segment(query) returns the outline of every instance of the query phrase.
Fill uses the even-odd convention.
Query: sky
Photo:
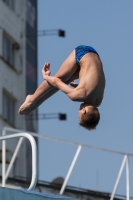
[[[79,45],[88,45],[94,47],[99,54],[102,60],[106,81],[106,87],[103,101],[99,109],[101,115],[101,119],[96,130],[92,131],[86,130],[79,126],[78,115],[78,111],[80,103],[71,101],[65,94],[60,91],[43,103],[39,108],[39,113],[67,113],[67,121],[59,121],[58,119],[44,120],[39,120],[39,133],[47,136],[99,147],[129,153],[133,153],[133,108],[132,104],[133,100],[133,93],[132,91],[133,83],[133,26],[132,22],[133,16],[133,0],[124,1],[126,0],[117,1],[115,0],[110,1],[100,0],[75,0],[71,1],[65,0],[38,0],[38,30],[56,30],[61,29],[66,31],[66,38],[58,37],[58,35],[38,37],[38,85],[43,81],[41,70],[45,62],[51,62],[51,75],[55,74],[63,62],[75,47]],[[112,192],[122,162],[123,157],[119,155],[101,152],[94,150],[83,148],[80,154],[72,174],[69,180],[68,185],[106,192]],[[45,141],[42,138],[39,142],[39,179],[50,182],[57,177],[65,177],[76,151],[77,147],[55,142]],[[116,193],[126,195],[126,185],[125,168]],[[130,175],[130,183],[133,187],[133,174],[131,170]],[[133,168],[133,157],[130,157],[130,169]],[[133,197],[133,190],[131,194]]]

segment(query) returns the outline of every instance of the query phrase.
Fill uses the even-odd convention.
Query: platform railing
[[[60,191],[60,195],[63,195],[64,192],[69,179],[73,170],[82,148],[87,148],[102,151],[116,154],[121,155],[124,157],[121,165],[120,168],[115,184],[111,195],[110,200],[113,200],[116,193],[117,188],[124,168],[126,165],[126,199],[129,200],[130,200],[130,189],[129,170],[129,157],[133,157],[133,154],[122,152],[106,149],[88,145],[75,142],[68,141],[60,139],[54,138],[47,136],[35,133],[31,133],[30,131],[30,133],[32,136],[48,140],[65,143],[67,144],[74,145],[78,147],[76,152],[69,169],[63,184]],[[3,176],[4,176],[3,180],[6,180],[13,165],[14,161],[22,143],[22,140],[21,137],[16,148],[13,156],[7,170],[6,176],[4,175],[5,169],[5,145],[3,144],[2,148],[3,154],[3,158],[2,162],[3,168],[2,166],[3,172]],[[16,133],[20,132],[19,134],[23,132],[23,131],[5,127],[2,131],[2,135],[6,135],[6,134],[7,131],[18,132]],[[35,186],[35,185],[32,187],[32,188]],[[31,188],[31,187],[29,188],[30,190]],[[18,134],[14,134],[16,135]],[[4,141],[3,142],[4,144]]]
[[[24,137],[28,139],[29,140],[31,144],[32,154],[32,174],[31,183],[28,189],[29,190],[34,190],[35,186],[36,186],[37,178],[37,150],[36,143],[34,138],[31,134],[23,132],[17,131],[13,129],[8,128],[4,128],[2,132],[2,135],[4,135],[0,137],[0,141],[2,141],[2,187],[5,187],[6,181],[13,165],[17,155],[22,143]],[[19,141],[18,142],[17,146],[15,150],[9,165],[6,172],[6,140],[16,138],[17,138],[20,137]],[[20,132],[14,134],[6,135],[6,131]]]

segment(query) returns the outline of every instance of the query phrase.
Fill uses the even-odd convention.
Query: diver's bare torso
[[[101,104],[103,98],[105,85],[105,78],[103,70],[101,61],[98,55],[94,53],[87,53],[81,58],[80,63],[79,80],[79,84],[76,89],[75,87],[75,92],[78,91],[80,95],[74,100],[77,101],[88,103],[97,107]],[[78,95],[78,92],[77,93]]]

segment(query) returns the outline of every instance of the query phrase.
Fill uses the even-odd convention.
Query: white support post
[[[24,138],[22,136],[19,140],[13,155],[8,167],[5,175],[5,183],[6,185],[6,181],[11,170],[13,165],[18,153]]]
[[[120,169],[116,182],[111,196],[110,200],[113,200],[117,187],[121,177],[123,169],[124,169],[124,166],[127,159],[127,155],[125,155]]]
[[[60,195],[62,195],[65,189],[67,183],[69,179],[73,169],[78,157],[80,152],[82,148],[82,147],[80,144],[77,150],[73,160],[70,167],[66,177],[62,186],[62,187],[60,191]]]
[[[6,166],[6,142],[4,139],[2,142],[2,187],[5,187],[5,180]],[[5,136],[5,130],[3,130],[2,135]]]
[[[127,200],[130,200],[130,181],[129,176],[130,178],[129,169],[129,158],[127,155],[126,166],[126,192]]]

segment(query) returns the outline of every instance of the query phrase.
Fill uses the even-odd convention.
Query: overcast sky
[[[57,35],[40,37],[38,39],[38,85],[43,81],[41,70],[45,62],[50,62],[52,75],[54,75],[62,63],[76,46],[84,44],[94,47],[99,54],[103,63],[106,80],[106,87],[103,102],[99,108],[101,115],[101,119],[97,128],[95,131],[88,131],[78,126],[78,111],[80,103],[71,101],[64,93],[58,92],[39,107],[39,113],[67,113],[67,121],[60,121],[57,119],[39,121],[39,133],[41,134],[85,144],[123,152],[133,153],[133,108],[132,104],[133,100],[133,33],[133,0],[110,1],[99,0],[75,0],[71,1],[65,0],[38,0],[38,30],[51,30],[62,29],[66,31],[66,37],[62,38]],[[122,161],[123,157],[115,154],[105,153],[87,149],[83,149],[80,155],[68,184],[68,185],[106,192],[112,192]],[[40,162],[39,175],[39,180],[51,181],[58,176],[65,177],[77,147],[41,140],[40,142],[39,155]],[[124,171],[116,194],[125,194],[125,170]],[[131,169],[131,187],[133,185],[133,173]],[[130,168],[133,169],[132,156],[130,159]],[[133,192],[131,193],[133,197]]]

